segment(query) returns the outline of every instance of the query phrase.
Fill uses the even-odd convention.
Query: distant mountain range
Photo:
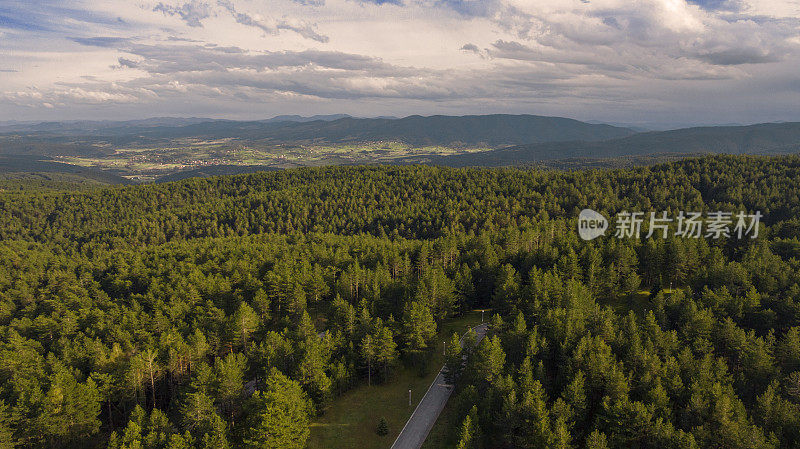
[[[114,133],[119,133],[125,129],[131,130],[141,128],[167,128],[219,121],[220,122],[230,122],[232,121],[207,118],[201,118],[191,117],[187,118],[179,117],[154,117],[145,119],[121,121],[96,121],[82,120],[66,121],[32,122],[8,121],[0,122],[0,133],[21,132],[67,132],[72,135],[90,132],[101,132],[105,134],[114,129]],[[346,114],[335,114],[331,115],[316,115],[308,117],[297,115],[280,115],[259,122],[264,123],[297,122],[328,121],[351,117]]]
[[[497,115],[443,116],[439,115],[425,117],[416,115],[398,119],[377,118],[373,119],[344,118],[326,122],[288,123],[271,131],[271,139],[278,141],[294,141],[314,139],[338,143],[352,143],[366,141],[398,141],[417,146],[435,145],[456,146],[485,146],[492,147],[521,144],[576,140],[593,141],[622,137],[634,134],[633,130],[601,124],[591,124],[567,118],[526,115]]]
[[[84,134],[88,132],[98,132],[104,129],[146,127],[175,127],[212,121],[215,119],[203,118],[197,118],[154,117],[145,119],[122,121],[96,121],[82,120],[38,122],[22,122],[14,121],[0,122],[0,133],[17,133],[21,132],[32,133],[41,132],[74,134]]]
[[[800,123],[769,123],[745,126],[700,127],[658,132],[646,132],[620,138],[595,142],[577,141],[520,145],[507,148],[477,153],[439,157],[432,159],[430,163],[451,166],[501,166],[527,164],[545,160],[573,158],[609,158],[623,156],[661,154],[692,154],[715,153],[740,154],[778,154],[795,153],[800,151]]]
[[[121,122],[105,121],[73,121],[36,123],[6,122],[0,125],[0,155],[109,157],[118,148],[143,148],[155,151],[162,148],[184,148],[189,157],[198,142],[219,142],[223,149],[254,145],[260,148],[301,147],[306,144],[330,145],[390,142],[401,142],[414,148],[429,146],[460,148],[485,148],[489,150],[442,156],[401,156],[381,163],[425,163],[453,166],[495,166],[528,165],[543,161],[572,159],[571,165],[581,159],[601,160],[607,158],[638,156],[718,153],[745,154],[779,154],[800,152],[800,123],[772,123],[744,126],[697,127],[665,131],[638,132],[630,128],[599,123],[588,123],[566,118],[529,115],[410,116],[403,118],[356,118],[343,114],[311,116],[283,115],[260,121],[241,121],[200,118],[154,118]],[[226,167],[197,170],[184,176],[200,176],[258,169]]]
[[[264,120],[264,122],[302,122],[325,121],[329,121],[336,120],[344,118],[350,118],[351,116],[344,114],[334,114],[330,115],[316,115],[308,117],[304,116],[296,115],[282,115],[276,116],[270,119]]]
[[[436,116],[411,116],[399,119],[389,118],[357,118],[336,115],[310,117],[282,116],[260,121],[240,121],[200,119],[152,119],[123,122],[52,122],[29,125],[9,125],[0,136],[0,154],[25,154],[60,155],[59,151],[69,151],[70,156],[85,151],[95,154],[120,146],[154,147],[173,144],[176,139],[216,140],[225,139],[269,145],[294,145],[308,143],[335,144],[355,144],[367,142],[400,142],[413,146],[442,146],[498,148],[515,145],[562,141],[597,141],[623,137],[635,134],[631,129],[602,124],[591,124],[567,118],[526,115]],[[50,152],[48,146],[61,149]],[[164,120],[165,124],[159,125],[158,120]],[[12,127],[25,126],[25,130]]]
[[[590,124],[572,119],[529,115],[484,115],[480,116],[411,116],[399,119],[385,118],[361,118],[328,116],[305,118],[293,116],[282,116],[264,121],[236,121],[220,120],[194,123],[183,126],[144,127],[137,125],[100,129],[97,135],[111,138],[112,142],[121,144],[152,143],[165,139],[186,138],[218,139],[229,138],[278,144],[318,143],[347,144],[382,141],[395,141],[417,146],[437,145],[442,146],[476,146],[497,147],[522,144],[577,140],[586,141],[596,141],[633,135],[635,131],[625,128],[601,124]]]

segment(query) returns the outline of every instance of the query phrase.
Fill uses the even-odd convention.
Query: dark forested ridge
[[[213,165],[200,168],[181,171],[160,177],[155,181],[160,183],[177,181],[190,178],[231,175],[235,175],[278,170],[278,168],[266,166],[234,165]]]
[[[370,119],[344,118],[332,121],[288,124],[275,131],[271,138],[276,140],[291,141],[313,138],[333,142],[354,142],[384,140],[393,140],[415,145],[486,145],[490,146],[572,140],[603,140],[631,135],[634,131],[624,128],[600,124],[591,124],[567,118],[526,115],[497,114],[493,115],[454,116],[411,116],[400,119]]]
[[[9,178],[23,178],[60,179],[69,178],[86,182],[94,182],[100,184],[130,184],[130,181],[113,172],[92,168],[73,165],[33,156],[0,156],[0,181]]]
[[[447,363],[457,389],[452,399],[459,424],[451,433],[454,448],[791,448],[800,445],[800,157],[716,156],[630,169],[563,172],[510,169],[456,169],[433,167],[327,167],[186,180],[163,184],[68,191],[24,189],[0,196],[0,448],[264,448],[305,448],[310,420],[344,392],[367,381],[390,382],[398,365],[425,366],[438,324],[475,307],[493,307],[491,334],[476,347],[467,344],[468,364]],[[758,239],[579,239],[574,227],[578,212],[586,206],[611,216],[620,211],[762,211],[765,219]]]
[[[43,123],[33,127],[0,129],[0,154],[75,154],[81,151],[91,154],[103,151],[107,146],[94,146],[109,143],[115,146],[139,145],[144,146],[174,141],[181,138],[204,139],[232,139],[280,144],[295,144],[299,142],[354,143],[381,141],[395,141],[413,145],[437,145],[496,146],[559,141],[590,141],[611,139],[635,134],[631,129],[601,124],[592,124],[567,118],[526,115],[497,114],[474,116],[411,116],[400,119],[388,118],[319,117],[315,120],[308,121],[289,116],[264,121],[194,120],[165,119],[161,126],[156,119],[126,122],[77,123]]]

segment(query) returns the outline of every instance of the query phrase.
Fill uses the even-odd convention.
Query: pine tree
[[[330,354],[326,346],[327,340],[322,340],[316,335],[307,338],[301,346],[303,352],[298,371],[298,378],[301,383],[306,389],[317,404],[323,404],[329,397],[331,385],[331,381],[325,371],[329,361]]]
[[[586,444],[586,449],[609,449],[606,436],[601,432],[596,429],[587,437]]]
[[[242,353],[230,353],[223,357],[217,357],[214,364],[212,390],[213,396],[220,405],[227,417],[231,417],[238,407],[237,403],[241,395],[244,382],[244,373],[246,366],[246,359]]]
[[[227,426],[224,420],[219,415],[214,414],[209,421],[205,430],[204,431],[201,442],[198,449],[228,449],[230,446],[227,436]]]
[[[406,311],[403,321],[403,325],[408,346],[412,350],[419,350],[427,348],[429,343],[436,333],[436,324],[429,308],[421,302],[415,301],[410,304]]]
[[[247,416],[246,431],[242,441],[244,449],[304,449],[309,435],[310,416],[312,409],[310,401],[298,383],[274,370],[265,381],[266,388],[262,391],[257,391],[246,403]]]
[[[464,335],[463,340],[462,350],[462,354],[467,358],[469,358],[476,348],[478,343],[477,340],[477,335],[474,328],[470,328]]]
[[[517,445],[521,447],[542,448],[547,448],[552,442],[552,433],[550,415],[546,402],[547,400],[543,387],[539,381],[534,381],[531,389],[523,393],[522,399],[519,409],[520,432],[518,434],[509,436],[517,441]]]
[[[436,319],[441,320],[445,319],[452,315],[454,308],[454,303],[456,298],[455,287],[450,279],[445,274],[441,268],[436,267],[431,269],[425,269],[422,274],[418,284],[415,298],[418,301],[427,305],[434,313]]]
[[[98,432],[100,427],[100,414],[101,400],[100,395],[92,379],[88,379],[85,383],[79,383],[72,374],[63,367],[57,367],[55,372],[50,376],[50,385],[43,397],[37,398],[41,402],[35,406],[39,409],[31,424],[32,428],[23,430],[31,435],[34,440],[41,440],[47,447],[58,447],[74,445],[92,436]]]
[[[378,435],[382,436],[386,436],[387,435],[389,431],[388,424],[385,418],[381,417],[376,431]]]
[[[581,424],[584,424],[581,420],[584,416],[587,406],[587,400],[585,388],[585,376],[581,370],[578,370],[575,374],[572,380],[563,390],[562,397],[565,402],[574,412]]]
[[[476,447],[475,431],[474,427],[476,423],[474,423],[471,414],[468,414],[464,419],[459,429],[458,440],[456,447],[458,449],[471,449]]]
[[[518,304],[520,297],[519,277],[513,266],[509,264],[502,265],[497,282],[497,287],[492,298],[492,305],[495,310],[506,315],[510,315],[518,310]]]
[[[317,332],[312,320],[310,316],[307,311],[303,311],[300,318],[297,328],[296,337],[298,341],[304,341],[313,338],[317,338]]]
[[[460,307],[462,313],[472,310],[475,304],[475,287],[473,281],[472,271],[467,264],[463,264],[456,273],[454,279],[455,289]]]
[[[263,288],[259,288],[254,295],[252,302],[252,306],[254,310],[258,316],[260,322],[264,323],[268,323],[271,318],[271,310],[272,304],[269,297]]]
[[[499,380],[502,375],[506,357],[499,336],[492,336],[483,340],[479,345],[474,355],[471,359],[471,370],[472,375],[481,380],[490,384]]]
[[[376,346],[371,335],[368,334],[362,339],[361,344],[361,354],[365,361],[367,366],[368,382],[368,386],[371,386],[371,380],[372,364],[375,358],[376,350]]]
[[[495,332],[499,332],[503,330],[505,324],[501,316],[497,313],[493,314],[489,324],[489,328]]]
[[[388,326],[381,326],[377,333],[374,343],[376,348],[375,355],[376,361],[382,365],[384,369],[384,381],[388,381],[389,369],[397,358],[397,345],[394,340],[394,334]]]
[[[203,392],[199,391],[200,392],[188,393],[180,402],[179,408],[180,422],[183,428],[187,429],[196,435],[202,435],[207,432],[210,427],[214,416],[217,414],[211,398]]]
[[[305,285],[305,289],[310,295],[311,304],[316,304],[324,296],[328,294],[330,289],[324,279],[322,267],[318,264],[314,264],[308,275]]]
[[[139,385],[146,383],[149,387],[153,407],[157,406],[156,393],[156,386],[155,382],[160,378],[161,372],[161,367],[158,360],[158,352],[149,347],[146,350],[137,354],[134,362]]]
[[[460,377],[463,370],[463,363],[462,350],[458,334],[453,333],[449,342],[445,348],[445,379],[450,384],[454,384],[458,379]]]
[[[535,379],[534,370],[531,361],[530,357],[525,357],[520,365],[517,383],[522,393],[526,392],[532,389]]]
[[[552,434],[552,443],[548,447],[548,449],[569,449],[572,447],[571,442],[572,438],[565,422],[561,418],[555,419],[554,428]]]
[[[255,331],[259,324],[259,319],[253,308],[243,301],[239,306],[234,314],[231,318],[231,332],[234,342],[241,348],[246,348],[251,334]]]
[[[787,374],[796,371],[800,371],[800,327],[791,327],[779,341],[775,349],[775,358]]]
[[[15,446],[15,441],[13,437],[13,433],[11,427],[11,414],[4,402],[0,399],[0,449],[13,449]]]

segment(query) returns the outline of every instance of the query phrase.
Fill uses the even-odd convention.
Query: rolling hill
[[[383,118],[369,119],[346,118],[325,122],[290,123],[273,130],[270,138],[279,141],[290,141],[317,139],[332,142],[349,142],[392,140],[420,146],[429,145],[503,146],[508,145],[576,140],[593,141],[623,137],[634,134],[633,130],[608,125],[590,124],[567,118],[525,115],[420,116],[416,115],[398,119],[387,119]]]
[[[163,126],[155,126],[152,121],[133,121],[114,124],[103,122],[103,126],[49,123],[31,126],[28,131],[9,132],[0,136],[0,154],[43,154],[56,155],[63,150],[102,152],[106,146],[155,146],[172,144],[175,139],[219,140],[232,139],[238,142],[258,142],[264,144],[292,144],[307,143],[348,144],[381,141],[394,141],[417,146],[485,146],[494,148],[513,145],[561,141],[596,141],[628,136],[636,133],[630,129],[600,124],[592,124],[565,118],[528,115],[484,115],[480,116],[411,116],[400,119],[384,118],[361,118],[330,116],[318,116],[316,120],[304,121],[295,116],[259,121],[238,121],[222,120],[198,121],[177,126],[169,122]],[[47,152],[47,146],[53,146],[53,152]]]
[[[437,157],[430,160],[433,164],[451,166],[503,166],[528,164],[544,160],[575,158],[609,158],[622,156],[662,154],[692,154],[715,153],[738,154],[778,154],[795,153],[800,151],[800,123],[769,123],[746,126],[700,127],[658,132],[644,132],[621,138],[596,142],[578,141],[520,145],[507,148],[477,153]]]
[[[37,157],[40,162],[54,157],[68,162],[82,159],[82,165],[120,168],[128,178],[146,174],[146,179],[169,180],[256,171],[268,167],[341,164],[428,164],[450,166],[485,166],[544,165],[551,167],[568,167],[640,164],[653,160],[669,160],[688,155],[715,153],[740,154],[777,154],[794,153],[800,151],[800,123],[769,123],[745,126],[698,127],[656,132],[636,132],[631,129],[601,124],[593,124],[565,118],[528,115],[412,116],[401,118],[357,118],[335,115],[307,117],[282,116],[260,121],[239,121],[200,119],[170,120],[149,119],[124,122],[79,122],[49,123],[33,126],[39,131],[0,133],[0,155]],[[46,169],[73,170],[60,164]]]
[[[104,184],[131,184],[129,180],[120,176],[112,171],[74,165],[32,156],[0,156],[0,179],[15,178],[25,177],[22,175],[38,174],[36,175],[49,174],[53,174],[70,175],[69,179],[85,179]]]

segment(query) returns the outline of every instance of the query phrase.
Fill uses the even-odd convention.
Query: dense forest
[[[477,306],[494,309],[489,334],[478,346],[450,344],[447,376],[457,385],[451,400],[459,420],[451,444],[459,448],[794,448],[800,441],[800,157],[713,156],[632,169],[558,171],[420,167],[324,167],[188,180],[155,185],[76,189],[16,188],[6,181],[0,199],[0,448],[304,448],[311,420],[347,389],[369,382],[390,382],[398,366],[424,366],[433,348],[432,339],[441,323]],[[610,217],[621,211],[760,211],[764,216],[758,239],[649,238],[580,240],[575,228],[578,212],[589,207]]]

